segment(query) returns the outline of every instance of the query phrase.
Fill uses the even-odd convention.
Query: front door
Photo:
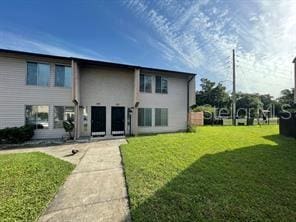
[[[106,134],[106,107],[94,106],[91,110],[91,135],[94,136],[105,136]]]
[[[111,127],[111,134],[115,136],[118,135],[124,135],[125,133],[125,107],[112,107],[111,114],[112,118]]]

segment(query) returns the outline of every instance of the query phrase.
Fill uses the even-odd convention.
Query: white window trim
[[[49,88],[51,84],[51,79],[52,67],[51,63],[42,61],[40,61],[26,60],[26,72],[25,85],[28,87],[35,87],[33,88],[38,87]],[[48,84],[46,85],[41,85],[35,84],[37,85],[28,84],[28,63],[37,63],[37,67],[39,63],[40,64],[49,65],[49,71]],[[36,74],[38,75],[38,73]],[[38,76],[36,77],[38,78]]]
[[[63,107],[64,109],[63,117],[65,114],[65,108],[68,107],[73,107],[74,113],[75,116],[75,107],[74,106],[66,105],[53,105],[53,113],[52,111],[53,119],[53,129],[63,129],[63,127],[56,127],[55,124],[55,107]],[[73,122],[74,124],[75,117],[74,118]],[[64,121],[64,120],[65,119],[61,120]]]
[[[26,125],[26,106],[47,106],[48,108],[48,126],[47,128],[39,129],[33,129],[36,130],[43,130],[41,131],[45,130],[49,130],[51,129],[50,126],[51,126],[50,119],[50,105],[46,104],[29,104],[31,105],[25,104],[24,107],[24,125]]]
[[[72,66],[70,65],[68,65],[60,63],[55,63],[54,66],[53,71],[54,79],[53,86],[57,88],[70,89],[74,88],[73,87],[73,79]],[[56,83],[56,66],[62,66],[66,67],[71,68],[71,85],[70,87],[62,86],[57,86]]]

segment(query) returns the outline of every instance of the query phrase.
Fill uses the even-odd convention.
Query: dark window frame
[[[153,116],[152,111],[153,109],[151,108],[138,108],[138,126],[141,127],[152,127],[152,114]],[[149,110],[150,112],[150,116],[151,117],[147,119],[144,117],[147,117],[145,116],[149,114],[149,113],[145,113]],[[143,110],[143,114],[140,115],[140,110]],[[141,118],[141,117],[143,118],[143,122],[140,121],[142,121]],[[147,120],[149,121],[149,124],[147,124]]]
[[[168,79],[166,77],[160,76],[155,76],[155,93],[164,94],[168,94]],[[163,81],[167,82],[166,83],[166,88],[163,84]],[[157,85],[161,84],[160,85],[160,86]]]
[[[155,126],[158,127],[167,127],[168,125],[168,108],[155,108]],[[162,119],[163,116],[162,113],[164,110],[166,113],[166,119]],[[160,123],[156,122],[158,121],[158,118],[160,121]],[[159,118],[157,116],[159,114],[160,114]]]
[[[140,74],[139,85],[139,91],[143,93],[152,93],[152,90],[153,80],[151,75],[144,74]],[[148,91],[147,88],[146,83],[147,85],[149,82],[150,81],[150,88]],[[146,82],[147,80],[148,77],[150,79],[147,84],[147,82]],[[143,79],[143,84],[142,82]]]

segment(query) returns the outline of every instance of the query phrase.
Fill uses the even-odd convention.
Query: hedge
[[[0,144],[9,144],[22,143],[29,140],[33,137],[34,133],[34,127],[29,125],[27,125],[20,127],[16,127],[0,129]]]

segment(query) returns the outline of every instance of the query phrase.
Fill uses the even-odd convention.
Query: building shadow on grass
[[[268,220],[275,221],[296,221],[296,140],[287,138],[277,135],[273,135],[265,138],[273,141],[277,145],[257,145],[210,155],[205,155],[199,159],[138,206],[132,206],[131,212],[133,221],[264,221]]]

